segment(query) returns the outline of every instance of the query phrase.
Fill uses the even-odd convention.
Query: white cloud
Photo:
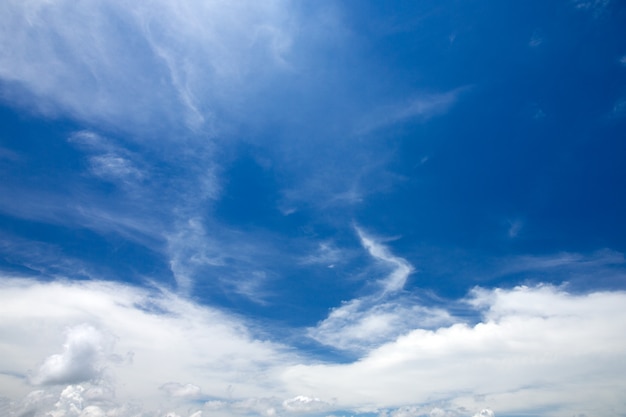
[[[311,412],[316,411],[318,412],[329,408],[332,405],[328,403],[317,398],[313,398],[302,395],[298,395],[298,396],[285,400],[282,405],[285,410],[293,412]]]
[[[494,271],[485,275],[493,277],[524,273],[536,276],[547,276],[561,280],[575,281],[573,279],[587,279],[591,275],[598,277],[609,274],[617,274],[611,269],[626,264],[626,259],[622,253],[608,249],[603,249],[590,254],[584,254],[572,252],[565,252],[549,255],[522,255],[503,259],[496,262]]]
[[[110,141],[97,133],[89,130],[81,130],[73,133],[67,138],[68,142],[77,146],[85,150],[96,152],[110,152],[116,148]]]
[[[357,232],[362,244],[372,257],[393,267],[392,271],[385,279],[380,281],[383,288],[382,295],[399,291],[403,288],[409,275],[413,272],[413,268],[405,259],[392,255],[385,246],[382,245],[359,228],[355,228]]]
[[[14,102],[25,99],[21,95],[25,89],[34,96],[27,103],[45,112],[69,112],[73,117],[92,122],[103,122],[110,126],[138,132],[138,128],[152,130],[176,126],[210,131],[214,112],[240,100],[253,83],[269,71],[282,71],[287,67],[292,35],[298,26],[292,26],[289,3],[282,1],[227,3],[216,1],[192,1],[183,3],[158,0],[147,3],[129,3],[121,0],[88,2],[79,4],[65,0],[51,2],[43,0],[27,1],[10,0],[3,3],[0,23],[0,76],[5,82],[5,90]]]
[[[345,259],[346,255],[342,250],[338,248],[331,242],[320,242],[317,249],[313,254],[311,254],[302,258],[301,262],[306,265],[307,264],[321,264],[325,265],[329,267],[333,267],[337,263]]]
[[[110,140],[92,131],[83,130],[74,133],[68,138],[68,142],[73,144],[90,154],[88,158],[91,174],[104,180],[122,185],[134,187],[146,177],[146,173],[137,167],[137,164],[132,161],[140,159],[137,155],[115,144]]]
[[[190,398],[199,397],[201,394],[201,388],[195,385],[191,384],[183,384],[172,382],[164,384],[159,388],[170,396],[175,397],[181,397]]]
[[[122,403],[138,398],[154,406],[166,388],[175,397],[189,393],[200,386],[207,395],[218,397],[250,398],[267,392],[273,372],[293,361],[286,349],[277,344],[254,339],[241,321],[211,308],[201,307],[169,293],[145,291],[121,285],[94,282],[74,283],[55,282],[47,284],[30,281],[3,279],[0,297],[0,334],[4,335],[0,348],[0,369],[18,376],[41,361],[45,362],[37,375],[40,383],[71,383],[92,380],[94,376],[103,375],[103,383],[115,383],[116,400]],[[10,391],[3,383],[4,395],[28,392],[27,380],[13,377]],[[63,329],[69,326],[71,330],[62,355],[51,356],[62,343]],[[115,336],[115,350],[111,350],[97,334]],[[173,381],[185,381],[181,388],[169,384]],[[119,360],[128,355],[132,356],[132,361]]]
[[[601,292],[583,295],[568,294],[554,287],[543,286],[535,288],[516,288],[509,290],[476,290],[468,300],[472,305],[485,311],[483,320],[475,325],[459,323],[432,330],[416,329],[372,351],[356,362],[343,365],[302,365],[290,368],[284,377],[296,389],[305,390],[321,398],[336,395],[339,405],[348,404],[376,407],[388,407],[394,404],[417,404],[444,400],[451,409],[479,410],[487,406],[501,415],[529,410],[541,410],[542,415],[561,415],[587,412],[616,415],[615,410],[625,409],[626,402],[613,394],[626,387],[624,353],[626,349],[626,311],[621,307],[626,300],[624,292]],[[350,391],[341,390],[349,385]]]
[[[389,341],[414,328],[429,328],[451,323],[452,317],[443,309],[422,307],[415,299],[398,294],[403,288],[413,268],[405,259],[395,256],[386,247],[359,228],[355,228],[363,246],[373,258],[392,270],[379,282],[379,288],[372,294],[345,302],[340,306],[332,309],[327,318],[323,320],[315,327],[309,329],[308,335],[319,342],[337,348],[357,352],[363,352]]]
[[[36,374],[32,376],[31,381],[38,385],[67,384],[73,384],[93,380],[99,377],[101,373],[101,365],[103,353],[103,335],[90,325],[79,325],[68,330],[62,354],[54,354],[45,359]]]
[[[579,414],[617,416],[626,405],[621,393],[626,387],[626,317],[624,292],[599,292],[577,295],[549,286],[473,290],[466,300],[470,309],[483,315],[475,325],[458,320],[429,329],[415,327],[379,346],[362,352],[357,361],[341,364],[300,358],[285,346],[255,338],[240,320],[209,307],[203,307],[166,292],[155,292],[102,282],[60,282],[40,283],[28,280],[3,278],[0,294],[0,389],[11,400],[10,413],[35,417],[103,415],[122,417],[173,413],[185,417],[196,414],[221,416],[255,414],[269,416],[298,413],[377,412],[390,417],[445,417],[490,416],[488,409],[502,416],[535,412],[548,417]],[[46,385],[34,391],[25,374],[32,368]],[[72,385],[53,385],[65,381]],[[121,358],[131,355],[132,361]]]
[[[194,274],[197,268],[204,265],[208,265],[219,266],[224,264],[224,260],[221,253],[215,250],[208,240],[201,219],[197,218],[192,218],[178,227],[176,232],[168,236],[168,251],[170,255],[170,266],[180,290],[184,292],[190,291],[193,281]]]
[[[130,181],[141,180],[144,176],[142,172],[134,166],[132,162],[125,158],[114,154],[107,154],[90,157],[91,172],[95,175],[104,179],[126,182]]]
[[[321,343],[345,350],[363,352],[387,342],[415,328],[431,328],[452,322],[452,318],[445,310],[420,306],[413,300],[405,298],[397,298],[383,303],[373,297],[365,297],[360,299],[354,299],[332,310],[326,319],[320,322],[316,327],[309,330],[309,336]]]
[[[431,328],[452,322],[452,318],[445,310],[421,306],[417,300],[400,293],[404,286],[408,277],[413,271],[413,267],[405,259],[393,255],[386,247],[359,228],[356,228],[361,244],[375,260],[391,270],[384,278],[378,281],[379,288],[372,294],[346,302],[342,305],[333,309],[328,316],[315,327],[309,329],[308,335],[319,342],[337,348],[357,352],[363,352],[392,340],[410,330],[416,328]]]

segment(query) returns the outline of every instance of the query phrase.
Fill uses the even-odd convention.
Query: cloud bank
[[[602,292],[575,295],[553,286],[521,287],[491,290],[475,288],[464,301],[480,318],[475,322],[459,319],[429,328],[414,327],[375,346],[364,343],[356,360],[346,363],[321,362],[286,345],[258,338],[247,323],[236,317],[159,290],[149,290],[102,282],[42,282],[4,277],[0,294],[0,371],[0,379],[14,415],[29,411],[33,416],[108,415],[165,415],[169,411],[181,416],[257,414],[272,415],[360,412],[422,416],[446,415],[469,416],[493,410],[499,415],[526,413],[553,416],[581,413],[617,416],[626,405],[623,399],[626,343],[626,292]],[[369,316],[385,315],[384,305],[371,308]]]

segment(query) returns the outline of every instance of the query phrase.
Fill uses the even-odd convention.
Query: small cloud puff
[[[518,219],[514,219],[516,220],[512,220],[508,221],[508,230],[507,232],[510,239],[516,238],[519,234],[523,227],[523,222]]]
[[[285,410],[292,412],[306,412],[321,411],[329,408],[330,404],[318,398],[313,398],[301,395],[295,397],[284,401],[282,405]]]
[[[529,41],[528,45],[533,48],[537,47],[543,43],[543,37],[540,30],[536,29],[533,33]]]
[[[183,384],[172,382],[168,382],[170,383],[163,384],[159,389],[165,392],[169,397],[198,398],[201,394],[201,388],[195,385],[191,384]]]
[[[40,367],[36,374],[31,377],[31,383],[38,385],[74,384],[96,379],[101,375],[101,366],[104,350],[104,339],[102,334],[91,325],[80,325],[68,330],[67,337],[62,353],[49,356]]]
[[[136,168],[130,160],[115,154],[106,154],[91,157],[90,160],[91,168],[91,172],[96,176],[106,180],[126,182],[132,180],[139,180],[143,179],[144,175],[140,170]]]
[[[313,253],[307,256],[302,258],[301,263],[306,265],[313,264],[322,264],[331,267],[345,258],[345,253],[341,250],[336,247],[332,242],[323,242],[318,245],[317,250]]]
[[[95,151],[109,151],[112,147],[108,140],[103,137],[97,133],[87,130],[82,130],[73,133],[68,137],[68,142],[84,150]]]
[[[600,16],[605,9],[606,9],[610,2],[610,0],[573,0],[574,6],[576,9],[588,11],[592,12],[594,17]]]
[[[626,115],[626,98],[622,96],[614,105],[611,114],[612,117],[621,117],[625,115]]]

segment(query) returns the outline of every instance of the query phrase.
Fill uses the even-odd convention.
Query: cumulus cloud
[[[201,307],[167,292],[142,290],[122,285],[97,282],[73,283],[56,282],[47,284],[30,281],[2,279],[0,331],[6,342],[0,345],[0,369],[17,376],[44,360],[35,382],[44,384],[77,383],[88,380],[94,381],[106,365],[106,381],[119,381],[115,397],[120,401],[139,398],[152,403],[163,397],[163,390],[178,399],[198,392],[194,387],[201,387],[209,395],[220,397],[249,398],[265,392],[273,371],[293,361],[292,355],[281,345],[253,338],[242,321],[211,308]],[[50,351],[66,326],[70,328],[63,353],[50,356]],[[28,391],[27,380],[7,376],[11,381],[13,394]],[[115,349],[104,347],[103,334],[109,334],[115,337]],[[133,361],[118,360],[130,355]],[[172,385],[172,381],[185,381],[180,385]]]
[[[88,325],[80,325],[67,330],[67,338],[61,354],[54,354],[45,359],[36,374],[32,376],[31,381],[36,384],[40,385],[63,384],[74,384],[99,378],[101,371],[100,365],[103,353],[103,337],[99,331]]]
[[[617,291],[572,294],[559,287],[543,286],[502,289],[477,288],[466,297],[467,307],[480,316],[474,323],[458,319],[426,329],[417,324],[400,336],[361,352],[355,361],[346,363],[322,362],[298,355],[286,346],[256,338],[241,320],[209,307],[200,306],[172,294],[95,281],[41,283],[29,280],[3,278],[0,294],[0,361],[2,394],[11,398],[11,414],[37,416],[69,416],[106,415],[124,417],[158,412],[186,417],[199,413],[221,416],[255,413],[267,416],[322,412],[332,414],[344,410],[402,417],[445,417],[490,416],[488,409],[502,415],[538,412],[547,417],[585,413],[615,417],[626,405],[620,394],[626,387],[626,337],[626,293]],[[34,367],[42,385],[34,390],[27,377],[19,377]],[[118,359],[132,354],[132,362]],[[107,334],[116,338],[112,346]]]
[[[313,398],[302,395],[298,395],[298,396],[285,400],[282,405],[285,410],[293,412],[306,412],[321,411],[329,408],[332,405],[328,403],[317,398]]]
[[[13,403],[11,409],[7,415],[11,416],[48,417],[121,417],[142,415],[142,408],[129,403],[121,405],[116,403],[112,391],[102,396],[102,388],[87,384],[68,385],[63,388],[33,391],[19,401]]]
[[[292,386],[301,389],[318,387],[313,393],[322,398],[333,395],[349,384],[351,389],[340,397],[340,402],[384,407],[400,403],[446,402],[451,409],[479,410],[488,405],[499,413],[514,412],[521,409],[541,409],[543,415],[559,415],[593,409],[600,414],[615,414],[612,410],[623,409],[626,404],[623,400],[610,400],[611,396],[604,391],[609,386],[625,388],[623,359],[626,340],[622,335],[626,330],[626,315],[620,305],[626,298],[624,292],[603,292],[581,295],[569,294],[558,288],[546,286],[532,288],[520,287],[508,290],[476,289],[468,299],[468,303],[483,311],[483,319],[475,325],[461,322],[431,330],[416,329],[371,351],[357,362],[343,365],[322,364],[297,366],[289,369],[285,376]],[[414,381],[428,381],[422,385]]]
[[[170,383],[163,384],[159,389],[163,391],[168,395],[174,397],[181,397],[192,398],[200,396],[201,392],[201,388],[195,385],[191,384],[183,384],[172,382],[168,382]]]

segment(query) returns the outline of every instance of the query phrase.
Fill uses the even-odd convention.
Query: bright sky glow
[[[626,407],[626,5],[618,0],[498,1],[243,1],[3,0],[0,13],[0,415],[14,417],[414,417],[625,416]]]

